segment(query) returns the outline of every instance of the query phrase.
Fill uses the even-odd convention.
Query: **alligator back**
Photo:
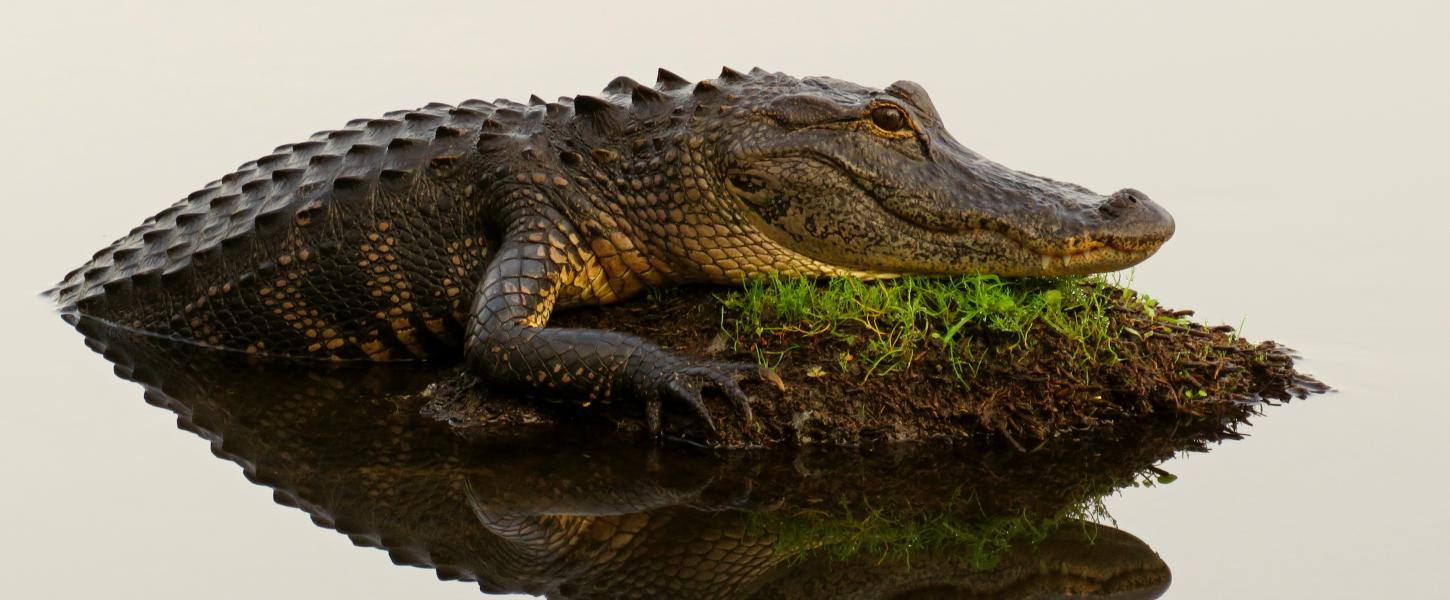
[[[48,292],[62,307],[139,331],[214,347],[277,355],[381,360],[424,357],[441,346],[458,346],[472,281],[485,262],[487,242],[468,174],[478,167],[473,145],[483,121],[497,109],[494,103],[472,100],[457,106],[433,103],[416,110],[388,112],[383,118],[351,120],[343,129],[318,132],[303,142],[281,146],[168,207],[101,251]]]

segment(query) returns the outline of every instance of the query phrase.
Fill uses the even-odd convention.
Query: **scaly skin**
[[[356,545],[384,549],[396,564],[434,569],[440,578],[477,582],[488,593],[533,593],[551,598],[803,599],[818,598],[1153,598],[1163,593],[1171,578],[1168,567],[1143,541],[1118,530],[1067,523],[1038,545],[1010,537],[996,565],[974,565],[962,547],[919,545],[906,557],[861,549],[840,559],[851,543],[833,523],[874,513],[869,523],[933,523],[939,514],[959,525],[1012,517],[1057,514],[1065,506],[1128,483],[1147,466],[1205,442],[1172,420],[1144,422],[1092,439],[1066,440],[1033,453],[991,449],[900,447],[871,452],[798,450],[717,454],[673,446],[645,446],[593,432],[507,425],[470,436],[421,415],[419,390],[437,377],[437,369],[356,365],[269,364],[222,352],[207,352],[84,319],[76,322],[92,347],[116,364],[116,372],[145,386],[147,401],[175,412],[179,426],[206,439],[217,456],[238,463],[249,481],[273,488],[276,502],[305,511],[316,524],[346,534]]]
[[[1005,276],[1083,273],[1123,268],[1150,256],[1173,232],[1173,219],[1139,192],[1128,189],[1104,198],[1076,186],[1005,169],[960,146],[948,133],[921,86],[903,81],[880,91],[837,80],[725,70],[718,79],[691,84],[663,70],[654,88],[618,77],[599,98],[435,104],[347,124],[249,163],[151,218],[66,277],[52,292],[62,306],[136,330],[206,346],[275,356],[384,361],[464,355],[474,370],[491,381],[566,392],[600,402],[622,394],[644,400],[650,427],[657,431],[663,402],[682,402],[710,423],[700,392],[716,387],[749,419],[749,405],[736,380],[742,375],[780,380],[752,365],[715,364],[667,352],[648,340],[610,331],[546,327],[555,308],[620,301],[649,286],[735,282],[766,275],[889,277],[902,274],[998,273]]]

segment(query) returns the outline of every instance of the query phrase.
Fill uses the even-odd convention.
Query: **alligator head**
[[[993,273],[1006,276],[1043,276],[1105,272],[1135,265],[1152,255],[1175,231],[1172,216],[1142,193],[1128,188],[1104,197],[1083,187],[1009,169],[966,148],[950,135],[923,87],[903,80],[879,90],[825,77],[798,78],[757,70],[744,74],[727,69],[716,81],[697,84],[695,95],[718,96],[718,117],[692,119],[693,135],[708,141],[725,197],[736,202],[756,229],[778,245],[825,264],[867,274],[956,274]]]

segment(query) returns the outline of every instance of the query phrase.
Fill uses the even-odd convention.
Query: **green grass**
[[[802,336],[830,336],[843,341],[853,350],[837,357],[837,368],[847,369],[853,361],[861,361],[865,378],[907,369],[924,350],[942,350],[958,379],[966,385],[985,357],[978,337],[993,336],[1010,350],[1035,344],[1034,330],[1047,327],[1073,344],[1071,361],[1084,367],[1106,360],[1117,360],[1113,342],[1121,332],[1113,330],[1108,307],[1132,301],[1151,313],[1152,299],[1120,289],[1103,277],[1076,277],[1005,280],[993,275],[937,278],[914,277],[877,281],[842,278],[819,281],[773,277],[749,282],[741,289],[720,296],[723,322],[737,349],[751,349],[762,364],[772,366],[787,356],[792,348],[771,342]]]

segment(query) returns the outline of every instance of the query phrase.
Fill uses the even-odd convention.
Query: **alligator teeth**
[[[1041,264],[1041,268],[1045,271],[1050,269],[1052,261],[1050,256],[1046,255],[1040,255]]]

